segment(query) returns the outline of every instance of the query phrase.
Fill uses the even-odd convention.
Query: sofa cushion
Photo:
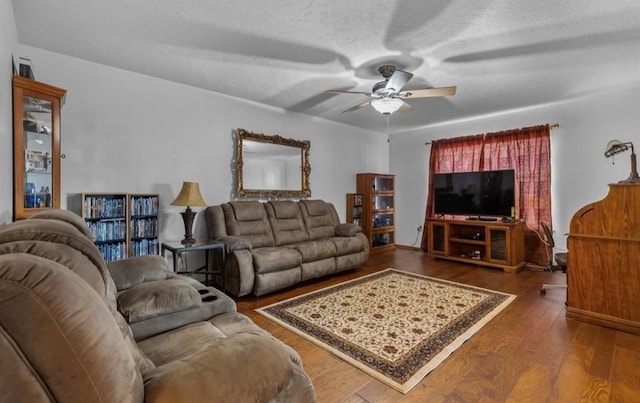
[[[297,218],[301,217],[300,210],[297,203],[295,201],[287,200],[282,200],[278,201],[271,201],[266,204],[271,207],[274,216],[279,219],[286,219]]]
[[[26,240],[24,241],[19,241],[0,243],[0,255],[16,253],[27,253],[31,255],[38,256],[54,261],[61,264],[78,275],[103,297],[106,293],[106,285],[98,270],[93,269],[89,270],[87,268],[92,266],[92,262],[83,254],[79,251],[67,245],[63,244],[34,240]]]
[[[351,237],[332,237],[331,240],[336,247],[337,252],[337,256],[341,256],[361,252],[366,249],[363,244],[367,241],[363,234],[362,237],[357,236]]]
[[[107,263],[108,269],[116,285],[118,291],[124,290],[145,282],[157,281],[167,278],[168,274],[168,270],[166,260],[158,255],[149,255],[130,258]]]
[[[237,236],[246,238],[253,248],[267,247],[275,245],[275,241],[263,203],[255,201],[237,201],[221,205],[225,218],[227,234],[233,236]]]
[[[253,292],[254,295],[259,296],[289,287],[301,282],[301,267],[297,266],[289,269],[273,271],[266,273],[256,273],[255,278]]]
[[[41,211],[36,213],[29,218],[32,219],[54,219],[66,222],[72,225],[82,233],[90,239],[93,240],[92,234],[86,222],[78,215],[72,212],[67,210],[57,209],[45,209]]]
[[[270,201],[265,206],[277,245],[286,245],[305,241],[309,239],[298,203],[291,201]]]
[[[83,270],[97,270],[102,279],[104,286],[104,294],[100,294],[111,307],[115,307],[116,301],[116,289],[103,258],[92,241],[83,234],[73,225],[60,220],[44,219],[29,219],[15,222],[10,225],[0,226],[0,243],[16,241],[30,241],[28,240],[47,242],[69,246],[86,256],[91,263],[90,265],[78,266]],[[101,293],[101,290],[95,290]]]
[[[264,208],[263,203],[256,201],[235,201],[229,203],[232,207],[235,219],[238,221],[258,221],[264,219]]]
[[[229,313],[215,318],[208,322],[178,329],[158,336],[140,344],[159,362],[168,362],[160,365],[145,378],[145,400],[150,401],[174,401],[177,396],[181,401],[200,402],[316,402],[316,397],[310,382],[298,375],[300,367],[288,348],[239,314]],[[238,333],[232,328],[238,328]]]
[[[306,207],[307,211],[310,216],[319,216],[328,215],[329,213],[326,202],[322,200],[302,200],[301,203]]]
[[[133,287],[120,292],[118,296],[118,300],[119,310],[129,323],[133,323],[141,321],[165,314],[185,310],[197,306],[201,303],[202,298],[198,291],[187,282],[182,280],[180,275],[167,280],[142,283]]]
[[[302,256],[297,250],[284,247],[272,247],[268,248],[252,249],[253,264],[255,273],[266,273],[276,271],[284,270],[296,267],[300,265],[302,261]]]
[[[297,250],[302,256],[302,262],[309,262],[324,259],[335,256],[337,251],[335,243],[329,239],[324,240],[310,241],[298,244],[292,245],[290,247]]]
[[[337,219],[332,212],[332,205],[321,200],[300,200],[300,205],[304,223],[310,238],[312,240],[331,237],[335,235],[335,228],[338,223]]]
[[[333,256],[322,260],[317,260],[304,263],[301,266],[301,280],[303,281],[328,275],[336,272],[336,260]]]
[[[19,368],[5,367],[5,360],[0,363],[3,373],[13,375],[0,377],[0,396],[5,390],[24,386],[25,379],[18,378],[15,374],[24,374],[38,380],[30,385],[40,385],[52,401],[67,402],[75,401],[86,402],[142,402],[144,398],[142,378],[122,336],[111,315],[108,308],[95,291],[77,275],[58,263],[39,257],[21,253],[0,256],[0,319],[2,334],[12,339],[11,349],[19,353],[28,372],[19,371]],[[24,396],[16,401],[26,401]]]
[[[101,256],[92,242],[74,226],[62,220],[42,219],[28,219],[5,226],[0,226],[0,244],[5,252],[13,250],[12,254],[23,252],[46,259],[52,262],[60,263],[62,268],[67,271],[73,272],[81,278],[100,295],[118,324],[120,331],[139,370],[144,372],[153,366],[151,362],[139,352],[133,340],[130,329],[123,317],[117,310],[116,295],[116,287]]]

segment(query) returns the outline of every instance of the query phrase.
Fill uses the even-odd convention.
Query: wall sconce
[[[201,195],[198,182],[183,182],[180,192],[174,201],[169,204],[179,206],[185,206],[187,207],[185,211],[181,213],[184,222],[185,232],[185,238],[180,242],[183,244],[193,244],[197,241],[193,238],[192,230],[194,218],[196,213],[189,207],[205,207],[207,206]]]
[[[604,152],[605,157],[611,157],[617,154],[621,153],[630,149],[631,151],[631,171],[630,175],[627,179],[619,181],[618,183],[640,183],[640,178],[638,174],[637,169],[636,154],[635,154],[632,142],[626,142],[624,143],[618,140],[612,140],[607,143],[605,154]]]

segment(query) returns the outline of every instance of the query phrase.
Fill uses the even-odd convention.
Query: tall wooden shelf
[[[369,240],[371,253],[395,248],[395,176],[390,174],[360,173],[357,176],[357,191],[362,197],[362,225],[363,231]]]
[[[427,252],[432,257],[502,269],[506,272],[517,272],[525,266],[524,222],[478,221],[466,221],[435,219],[427,219],[427,233],[428,237]]]
[[[98,193],[81,193],[82,208],[81,215],[87,224],[93,236],[95,243],[106,262],[132,257],[159,253],[158,226],[158,194]]]
[[[60,142],[61,134],[60,113],[66,90],[20,76],[13,76],[13,122],[14,136],[13,140],[14,154],[14,216],[16,220],[27,218],[39,211],[50,208],[60,208],[60,185],[61,159]]]

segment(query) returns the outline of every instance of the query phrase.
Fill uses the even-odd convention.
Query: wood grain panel
[[[569,251],[568,256],[568,316],[573,318],[640,334],[640,310],[635,307],[640,298],[640,184],[611,184],[609,193],[605,199],[588,205],[578,210],[571,220],[569,237],[567,243]]]

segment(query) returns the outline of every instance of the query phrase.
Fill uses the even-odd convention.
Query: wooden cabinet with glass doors
[[[516,272],[525,267],[524,222],[507,223],[496,221],[460,221],[435,218],[428,218],[426,231],[428,236],[427,251],[431,257],[451,260],[485,266],[499,268],[506,272]]]
[[[14,220],[25,219],[43,209],[60,207],[60,111],[66,90],[19,76],[13,76],[14,149]]]
[[[362,195],[362,225],[363,231],[369,240],[370,246],[370,250],[373,252],[395,248],[395,204],[394,175],[386,174],[361,173],[357,175],[357,190],[358,194]]]

